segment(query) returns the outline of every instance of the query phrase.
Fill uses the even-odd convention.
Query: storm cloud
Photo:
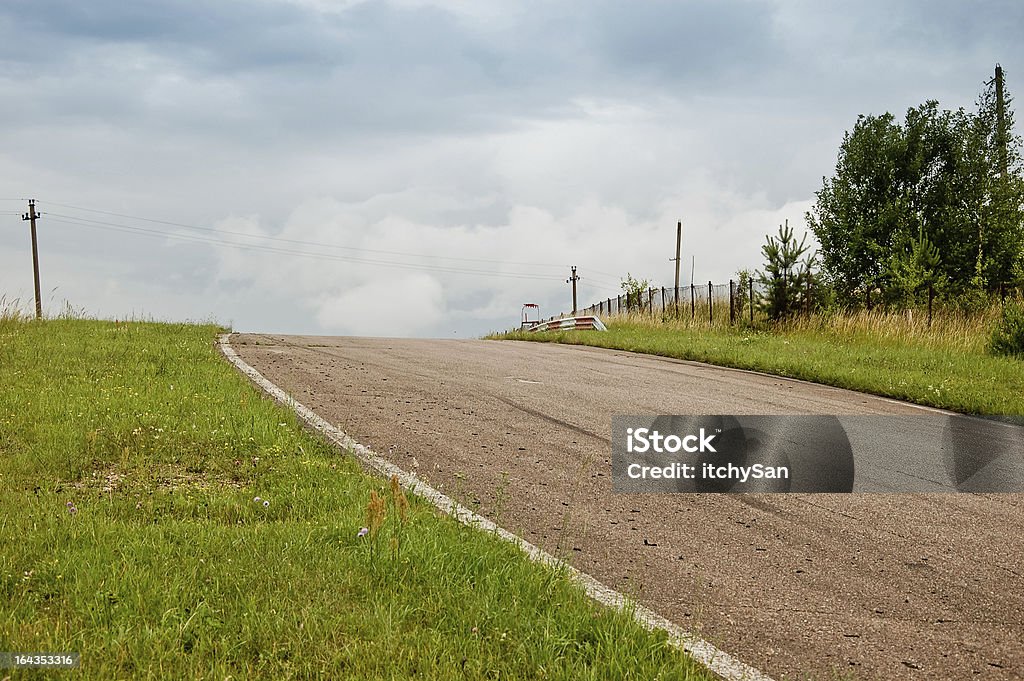
[[[969,107],[997,61],[1002,63],[1012,92],[1024,55],[1016,36],[1024,14],[1019,3],[591,2],[391,1],[79,2],[7,0],[0,9],[0,293],[26,302],[32,295],[23,197],[39,200],[44,302],[52,313],[65,304],[99,316],[216,319],[244,330],[403,335],[473,335],[516,324],[522,302],[539,302],[545,315],[568,309],[568,266],[578,265],[584,302],[613,296],[626,272],[670,286],[676,220],[684,221],[685,279],[726,281],[742,268],[758,267],[763,237],[786,218],[802,230],[802,216],[833,164],[838,143],[860,113],[899,112],[931,98],[947,108]]]

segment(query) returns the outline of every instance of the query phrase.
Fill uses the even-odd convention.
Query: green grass
[[[921,314],[858,313],[825,318],[812,317],[769,329],[743,326],[729,327],[727,317],[709,328],[706,321],[664,320],[635,315],[607,319],[608,332],[579,331],[530,333],[517,331],[490,336],[494,338],[577,344],[631,351],[746,369],[812,381],[966,413],[993,415],[1024,415],[1024,359],[994,356],[987,351],[991,324],[998,313],[998,309],[973,318],[952,314],[937,317],[931,328]]]
[[[292,413],[261,397],[214,349],[217,327],[66,320],[32,322],[0,317],[0,618],[0,651],[80,651],[83,660],[75,678],[509,678],[712,678],[657,632],[646,632],[626,614],[595,605],[564,573],[529,562],[517,549],[491,535],[464,527],[414,499],[404,523],[396,511],[399,501],[386,482],[365,475],[355,463],[303,429]],[[373,490],[390,500],[386,518],[375,536],[357,539]]]

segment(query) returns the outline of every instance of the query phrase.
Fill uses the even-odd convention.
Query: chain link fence
[[[582,315],[610,316],[615,315],[640,315],[668,317],[702,322],[710,324],[752,322],[757,319],[759,302],[763,292],[758,284],[749,281],[742,289],[736,281],[716,284],[710,281],[704,285],[693,285],[676,288],[669,287],[651,288],[634,296],[621,295],[604,299],[578,311]]]
[[[731,279],[728,283],[692,285],[675,288],[670,287],[652,288],[642,291],[636,296],[621,295],[600,300],[578,311],[579,315],[595,315],[599,317],[629,315],[669,319],[714,326],[735,324],[756,325],[769,319],[765,304],[769,294],[767,285],[748,279],[742,285]],[[939,301],[934,291],[929,289],[926,296],[922,292],[922,303],[910,307],[920,310],[930,325],[933,315],[951,307]],[[796,306],[791,312],[797,316],[808,315],[818,311],[817,291],[810,287],[801,293]],[[849,310],[888,311],[881,299],[881,291],[863,292],[863,299]],[[1003,285],[989,290],[987,300],[1003,302],[1024,297],[1024,290]]]

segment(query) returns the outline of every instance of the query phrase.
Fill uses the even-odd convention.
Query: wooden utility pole
[[[23,215],[23,220],[30,221],[34,279],[35,301],[36,319],[42,319],[40,279],[37,240],[36,220],[39,215],[35,210],[35,204],[34,199],[29,199],[28,204],[29,211]]]
[[[1001,178],[1004,181],[1008,179],[1008,165],[1007,148],[1008,138],[1005,117],[1004,80],[1002,67],[997,63],[995,70],[996,112],[996,140],[1000,166]]]
[[[577,281],[581,278],[576,273],[576,266],[571,266],[571,277],[565,281],[572,284],[572,316],[577,314]]]

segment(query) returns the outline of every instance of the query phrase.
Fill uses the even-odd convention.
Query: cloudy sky
[[[517,325],[522,302],[538,302],[546,316],[570,308],[569,266],[579,266],[581,305],[616,295],[625,273],[671,286],[676,220],[683,220],[684,282],[727,281],[741,267],[758,267],[763,239],[786,218],[799,229],[824,175],[831,174],[842,135],[861,113],[896,112],[934,98],[945,108],[970,107],[998,60],[1006,70],[1010,92],[1024,92],[1024,4],[1018,2],[602,1],[581,2],[462,0],[3,0],[0,4],[0,296],[30,306],[33,293],[25,198],[37,198],[44,306],[52,314],[68,305],[91,316],[220,321],[240,330],[330,334],[465,337]]]

